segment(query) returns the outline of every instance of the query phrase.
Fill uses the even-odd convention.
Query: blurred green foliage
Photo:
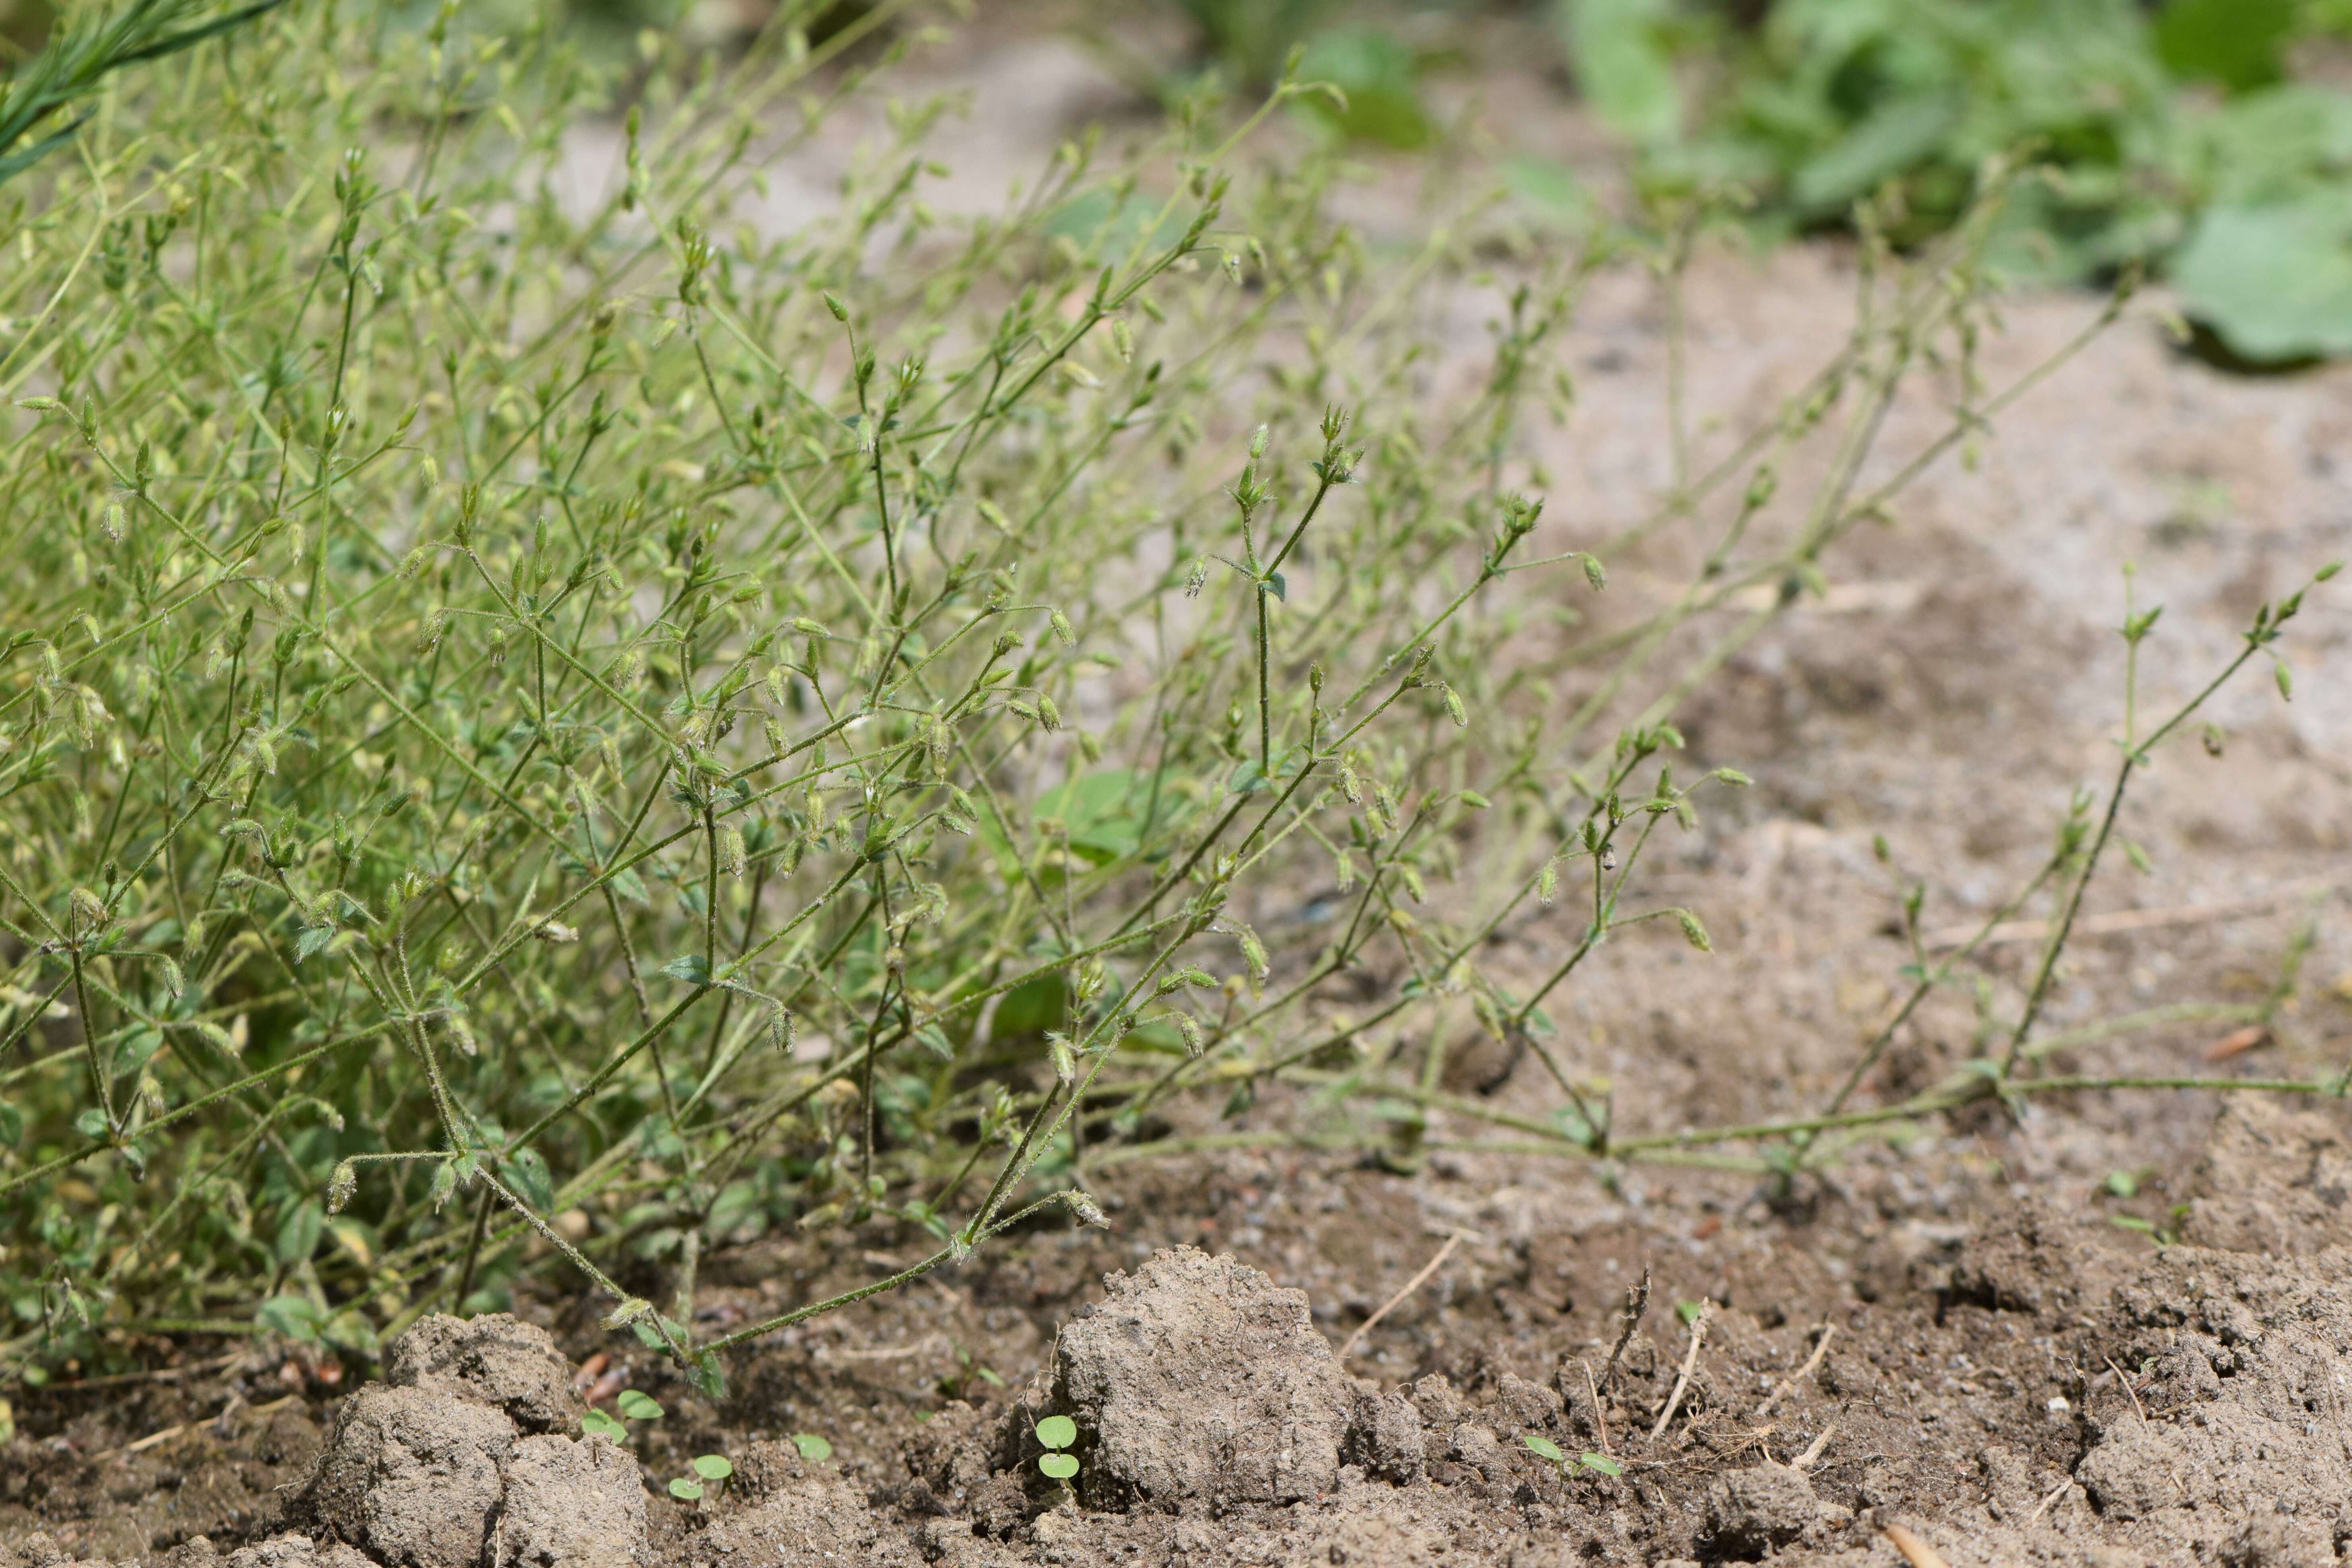
[[[2094,280],[2136,265],[2169,275],[2186,309],[2228,355],[2251,363],[2352,353],[2352,98],[2318,79],[2352,44],[2352,0],[1550,0],[1562,49],[1580,94],[1626,142],[1652,194],[1737,189],[1753,197],[1753,226],[1766,237],[1845,224],[1858,200],[1885,194],[1880,213],[1896,244],[1916,245],[1948,229],[1979,195],[1988,159],[2027,147],[2043,175],[2013,192],[1990,259],[2011,277],[2057,283]],[[1338,0],[1178,0],[1208,61],[1240,81],[1270,82],[1296,49],[1303,79],[1330,83],[1339,93],[1302,103],[1298,113],[1342,138],[1403,150],[1427,145],[1438,133],[1420,81],[1432,56],[1405,42],[1433,7]],[[1502,9],[1460,1],[1441,9],[1464,37]],[[1507,172],[1516,190],[1531,177],[1524,158]]]
[[[1580,92],[1636,152],[1652,189],[1738,186],[1754,195],[1760,225],[1782,231],[1843,223],[1857,199],[1887,191],[1895,239],[1913,244],[1948,227],[1973,197],[1987,158],[2020,146],[2033,149],[2047,175],[2014,199],[1996,260],[2013,274],[2061,282],[2102,275],[2136,262],[2169,269],[2189,310],[2234,355],[2259,362],[2352,351],[2352,104],[2339,89],[2294,78],[2298,55],[2343,49],[2352,9],[2299,0],[1779,0],[1760,12],[1730,0],[1559,0],[1559,28]]]

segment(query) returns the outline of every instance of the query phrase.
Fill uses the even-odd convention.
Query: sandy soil
[[[125,1384],[26,1391],[0,1468],[0,1564],[89,1561],[469,1568],[475,1563],[1192,1563],[1897,1562],[1894,1525],[1949,1563],[2321,1564],[2352,1542],[2352,1122],[2340,1107],[2145,1092],[1956,1117],[1780,1191],[1742,1175],[1440,1152],[1407,1174],[1290,1150],[1102,1168],[1109,1231],[1026,1235],[902,1292],[780,1335],[738,1363],[730,1400],[713,1408],[569,1300],[519,1303],[554,1335],[474,1356],[418,1349],[374,1394],[323,1385],[278,1350],[184,1347],[181,1368]],[[2255,605],[2352,545],[2352,368],[2233,378],[2176,353],[2153,316],[2135,313],[2005,420],[1973,468],[1940,468],[1832,563],[1832,588],[1756,643],[1687,715],[1693,752],[1759,781],[1658,865],[1659,893],[1706,916],[1718,952],[1637,938],[1604,949],[1564,1025],[1580,1068],[1612,1079],[1622,1124],[1662,1128],[1773,1114],[1818,1103],[1885,1013],[1904,953],[1874,833],[1927,886],[1930,928],[1980,919],[2038,859],[2071,791],[2112,768],[2124,563],[2168,613],[2142,678],[2153,694],[2178,695],[2227,654]],[[2091,910],[2185,912],[2079,944],[2053,1006],[2054,1026],[2172,1002],[2260,997],[2296,921],[2318,921],[2297,993],[2267,1042],[2210,1067],[2211,1026],[2151,1030],[2071,1053],[2081,1071],[2309,1073],[2352,1055],[2352,593],[2316,595],[2294,638],[2294,701],[2252,679],[2221,700],[2227,748],[2169,752],[2126,813],[2154,870],[2112,877]],[[1654,290],[1631,272],[1601,278],[1563,351],[1582,388],[1576,420],[1549,441],[1551,548],[1572,548],[1639,517],[1662,488],[1664,330]],[[1845,328],[1848,258],[1824,245],[1703,258],[1692,284],[1694,414],[1728,427],[1766,412]],[[1131,112],[1117,79],[1066,42],[1013,33],[922,68],[972,92],[977,168],[1024,167],[1082,116]],[[859,1282],[916,1253],[914,1237],[769,1240],[707,1261],[706,1318],[718,1325]],[[603,1353],[670,1411],[635,1438],[643,1476],[569,1429],[570,1362]],[[1503,74],[1480,89],[1518,144],[1580,156],[1592,140],[1537,76]],[[1996,379],[2032,363],[2098,310],[2099,300],[2065,294],[2013,300],[1989,356]],[[1869,1092],[1927,1084],[1974,1048],[1958,1000],[1901,1035]],[[775,223],[824,194],[845,146],[827,142],[774,182]],[[1035,1419],[1061,1413],[1077,1423],[1076,1491],[1039,1475]],[[730,1454],[737,1478],[702,1507],[660,1491],[705,1452]],[[1540,972],[1574,931],[1516,927],[1497,970]],[[1939,418],[1924,399],[1898,409],[1883,450],[1899,461]],[[1688,563],[1664,544],[1615,568],[1630,594]],[[1544,1115],[1552,1094],[1528,1070],[1493,1088],[1497,1104]],[[1444,1262],[1354,1343],[1350,1337],[1444,1248]],[[1454,307],[1474,339],[1492,297],[1465,288]],[[1242,1124],[1277,1129],[1296,1108],[1273,1093]],[[830,1459],[803,1459],[793,1433],[827,1436]],[[1629,1290],[1648,1279],[1647,1306],[1624,1339]],[[984,172],[941,201],[990,200]],[[1465,1089],[1501,1064],[1459,1061]]]

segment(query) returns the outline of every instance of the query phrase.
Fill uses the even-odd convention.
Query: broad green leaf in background
[[[285,1212],[276,1237],[276,1252],[280,1262],[290,1265],[311,1258],[324,1231],[326,1217],[323,1205],[315,1199],[294,1204]]]
[[[306,1342],[316,1342],[325,1316],[313,1301],[303,1296],[289,1293],[271,1297],[261,1304],[255,1316],[261,1325],[289,1338]]]
[[[1501,171],[1508,187],[1530,219],[1546,226],[1575,226],[1591,218],[1592,200],[1570,168],[1557,160],[1522,154],[1506,161]]]
[[[1123,769],[1099,769],[1043,793],[1034,803],[1034,816],[1060,821],[1066,829],[1070,854],[1092,867],[1105,866],[1139,853],[1147,823],[1159,826],[1180,821],[1192,808],[1189,800],[1163,785],[1154,804],[1151,775]],[[995,852],[1007,877],[1019,875],[1019,864],[992,816],[982,815],[977,825],[977,837]]]
[[[1812,216],[1837,215],[1888,180],[1931,158],[1959,125],[1967,108],[1957,87],[1938,88],[1890,100],[1877,106],[1827,148],[1798,167],[1790,184],[1790,196],[1799,207]]]
[[[2284,51],[2298,24],[2296,0],[2170,0],[2158,15],[2153,33],[2158,56],[2171,73],[2185,79],[2213,81],[2234,92],[2273,84],[2282,79]]]
[[[113,1071],[119,1076],[126,1076],[144,1067],[163,1047],[163,1037],[160,1030],[141,1026],[131,1029],[117,1042],[113,1055]]]
[[[2352,95],[2317,84],[2292,83],[2243,94],[2196,123],[2193,143],[2183,154],[2190,166],[2185,171],[2203,198],[2218,204],[2265,205],[2297,196],[2317,186],[2342,181],[2352,170]]]
[[[1304,100],[1309,113],[1351,138],[1406,150],[1425,146],[1435,137],[1435,127],[1421,99],[1416,58],[1412,50],[1389,34],[1370,29],[1353,29],[1324,35],[1309,45],[1300,61],[1299,80],[1331,84],[1344,94],[1344,105],[1322,94]]]
[[[1180,0],[1181,7],[1199,28],[1211,52],[1244,82],[1257,89],[1272,84],[1290,47],[1321,25],[1336,8],[1334,0]]]
[[[2338,185],[2314,189],[2299,197],[2264,205],[2223,204],[2202,213],[2172,264],[2172,277],[2186,312],[2210,329],[2231,352],[2250,361],[2277,363],[2313,356],[2352,353],[2352,188]]]
[[[536,1211],[543,1215],[552,1211],[554,1205],[554,1187],[546,1160],[535,1150],[525,1148],[500,1162],[501,1173],[517,1194]]]
[[[1675,72],[1669,23],[1673,20],[1673,0],[1559,0],[1559,18],[1576,85],[1610,128],[1639,142],[1661,142],[1677,136],[1683,126],[1683,104]]]

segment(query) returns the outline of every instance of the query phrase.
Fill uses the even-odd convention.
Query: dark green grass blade
[[[27,147],[0,158],[0,183],[5,182],[67,142],[89,117],[85,113],[59,130]]]
[[[251,4],[204,24],[174,32],[118,58],[114,64],[116,68],[167,56],[189,48],[236,28],[282,5],[286,0],[257,0]]]
[[[149,20],[136,12],[98,32],[57,39],[17,75],[16,88],[0,114],[0,148],[10,145],[51,114],[58,112],[116,69],[179,53],[231,31],[283,5],[286,0],[257,0],[206,22],[161,34],[142,44],[132,41]],[[5,183],[66,142],[87,119],[86,114],[25,148],[0,156],[0,183]]]

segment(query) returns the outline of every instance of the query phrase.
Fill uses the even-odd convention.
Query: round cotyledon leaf
[[[1073,1419],[1066,1415],[1052,1415],[1038,1422],[1035,1429],[1038,1439],[1043,1446],[1050,1449],[1066,1449],[1076,1442],[1077,1429]]]

